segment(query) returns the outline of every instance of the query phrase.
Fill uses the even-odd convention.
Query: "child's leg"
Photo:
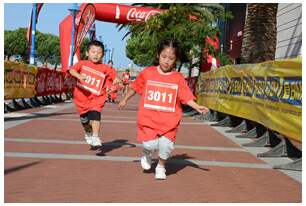
[[[101,117],[101,113],[97,111],[89,111],[88,114],[88,118],[92,127],[92,136],[93,142],[92,146],[101,146],[101,140],[99,138],[100,123]]]
[[[85,137],[84,137],[87,143],[87,144],[92,145],[92,127],[90,123],[90,121],[88,117],[88,112],[80,115],[80,120],[82,125],[85,132]]]
[[[144,146],[143,155],[141,159],[141,165],[143,169],[148,170],[152,167],[151,166],[152,161],[151,161],[154,151],[158,149],[158,140],[156,139],[154,140],[152,140],[143,142],[143,148]]]
[[[99,136],[100,125],[100,121],[95,120],[91,120],[92,132],[94,136]]]
[[[170,155],[174,148],[174,142],[173,142],[164,136],[162,136],[158,139],[159,159],[159,163],[161,166],[165,166],[166,159],[167,160],[170,156]]]
[[[85,113],[80,115],[80,120],[85,132],[89,134],[92,133],[92,126],[90,124],[90,120],[88,118],[88,113]]]
[[[159,155],[159,161],[157,166],[155,170],[156,173],[155,176],[156,179],[166,179],[166,172],[165,167],[166,161],[170,156],[170,155],[174,148],[174,142],[163,136],[161,138],[160,136],[158,143]]]

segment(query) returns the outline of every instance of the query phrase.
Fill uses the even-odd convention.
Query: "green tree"
[[[37,32],[37,45],[36,54],[38,59],[44,64],[50,63],[53,64],[59,64],[60,62],[60,50],[59,37],[51,34],[44,34],[40,32]]]
[[[19,29],[12,31],[5,31],[4,34],[4,54],[8,56],[9,57],[13,55],[20,55],[24,62],[27,58],[28,60],[28,44],[26,39],[26,35],[27,29],[25,28],[19,28]]]
[[[181,43],[184,53],[182,60],[180,63],[179,69],[185,63],[187,67],[191,65],[192,59],[199,59],[203,50],[205,37],[208,36],[212,37],[220,30],[215,26],[218,19],[224,20],[230,17],[230,14],[225,12],[224,7],[219,4],[142,4],[142,6],[156,8],[166,9],[165,11],[152,17],[147,21],[142,23],[130,24],[126,26],[122,26],[118,29],[127,28],[128,31],[124,38],[130,34],[130,38],[127,42],[126,52],[128,57],[136,64],[142,66],[150,65],[154,63],[155,59],[156,46],[161,38],[168,37],[172,37],[178,39]],[[200,60],[193,65],[198,67]],[[216,53],[216,51],[211,51],[212,53]]]
[[[276,19],[278,4],[273,4],[256,3],[252,4],[248,4],[247,11],[246,23],[244,29],[244,34],[242,44],[241,63],[257,63],[269,60],[273,60],[275,58],[276,42],[277,29],[276,26]]]
[[[36,55],[39,61],[43,63],[47,63],[56,64],[60,63],[60,52],[59,37],[51,34],[44,34],[38,31],[36,33]],[[27,28],[21,28],[11,31],[4,31],[4,53],[9,56],[16,55],[21,55],[22,59],[26,62],[29,58],[29,50],[28,43],[26,38]]]
[[[80,47],[81,57],[82,60],[87,59],[86,52],[87,47],[90,41],[89,38],[86,37],[83,41]]]

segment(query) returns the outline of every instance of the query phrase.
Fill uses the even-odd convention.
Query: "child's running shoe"
[[[145,155],[141,157],[141,165],[144,170],[149,170],[151,167],[152,161],[150,156]]]
[[[99,137],[95,136],[90,137],[92,138],[92,142],[91,146],[95,147],[100,146],[102,146],[102,143]]]
[[[155,169],[155,179],[161,180],[165,180],[166,178],[166,171],[165,167],[158,165],[157,166]]]
[[[92,134],[90,133],[86,133],[84,138],[85,138],[87,144],[92,145],[93,140],[92,139]]]

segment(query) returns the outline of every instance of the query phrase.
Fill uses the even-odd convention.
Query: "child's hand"
[[[124,99],[120,101],[118,105],[118,108],[121,109],[127,104],[127,101]]]
[[[206,107],[204,106],[200,106],[200,104],[196,109],[200,114],[204,114],[208,112],[210,110]]]
[[[86,76],[87,75],[83,74],[84,75],[80,74],[78,79],[81,81],[82,81],[86,80]]]
[[[120,84],[121,82],[121,80],[120,79],[116,77],[113,81],[113,84]]]

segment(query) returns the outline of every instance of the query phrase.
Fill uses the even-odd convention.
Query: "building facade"
[[[278,3],[277,22],[277,41],[275,55],[275,59],[296,57],[301,55],[302,35],[302,4],[292,3]],[[241,50],[243,35],[243,31],[246,19],[247,13],[247,4],[234,3],[236,4],[223,4],[226,10],[231,12],[234,18],[226,22],[219,22],[219,26],[221,31],[221,51],[229,55],[233,60],[235,64],[239,64],[241,56]]]

